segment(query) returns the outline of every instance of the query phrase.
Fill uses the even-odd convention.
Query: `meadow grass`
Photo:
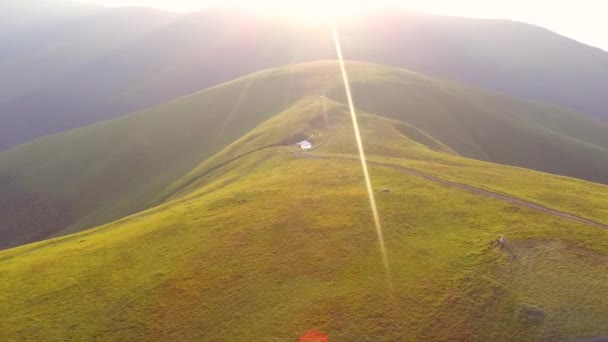
[[[318,115],[286,114],[269,121],[192,172],[193,181],[178,182],[171,199],[155,207],[95,229],[0,252],[0,304],[5,312],[0,324],[0,340],[190,340],[289,341],[312,329],[326,332],[333,341],[385,340],[481,340],[557,341],[608,334],[608,303],[603,299],[608,291],[608,231],[445,186],[374,163],[370,171],[386,240],[391,277],[383,267],[361,170],[353,149],[353,132],[342,106],[332,106],[332,125],[324,130],[316,126]],[[494,176],[475,180],[475,168],[480,163],[456,156],[442,144],[409,129],[416,141],[403,134],[402,122],[362,114],[360,123],[369,158],[387,159],[475,184],[484,180],[487,187],[500,187],[507,171],[522,172],[506,166],[483,169]],[[317,134],[313,149],[306,158],[294,145],[280,144],[287,137],[279,131],[289,121],[297,134]],[[543,175],[543,182],[576,194],[583,189],[553,175]],[[462,172],[455,175],[431,165],[459,162]],[[516,258],[496,244],[501,234],[505,236]],[[568,209],[566,204],[548,199],[549,204]],[[531,190],[516,190],[523,197],[535,192]],[[595,190],[604,196],[608,193],[601,185]]]

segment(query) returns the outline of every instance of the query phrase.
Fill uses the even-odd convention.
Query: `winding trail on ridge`
[[[496,199],[511,203],[523,207],[564,219],[574,221],[608,230],[608,224],[602,223],[568,213],[549,208],[536,203],[518,198],[469,185],[448,180],[432,175],[428,173],[408,168],[401,165],[368,161],[369,165],[388,167],[410,175],[414,176],[447,186],[457,188],[474,194]],[[329,160],[334,159],[349,160],[356,161],[352,158],[340,157],[328,157],[299,152],[293,155],[303,158]]]

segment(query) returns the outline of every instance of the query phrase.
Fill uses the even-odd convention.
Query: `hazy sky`
[[[487,18],[500,18],[517,20],[539,25],[594,46],[600,47],[608,51],[608,0],[602,0],[396,0],[394,1],[383,1],[421,11],[430,13]],[[225,4],[231,1],[205,0],[82,0],[89,2],[95,2],[110,6],[132,5],[153,7],[178,11],[195,11],[209,5]],[[301,1],[307,7],[306,12],[320,11],[333,6],[339,8],[352,7],[353,2],[378,4],[380,1],[311,0]],[[274,0],[259,1],[252,0],[239,3],[250,5],[254,4],[258,7],[275,8],[279,6],[284,7],[295,2],[287,0],[280,1]],[[239,2],[235,0],[230,2],[235,3]]]

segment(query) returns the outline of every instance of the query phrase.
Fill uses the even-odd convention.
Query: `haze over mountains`
[[[0,54],[0,74],[13,81],[0,84],[0,149],[5,149],[35,138],[115,117],[203,89],[262,69],[301,62],[336,58],[329,29],[325,24],[300,22],[288,18],[231,10],[211,9],[191,14],[176,14],[141,8],[102,8],[72,5],[73,9],[27,32],[22,25],[14,25],[12,44],[5,44]],[[608,109],[603,90],[608,88],[608,53],[532,25],[500,20],[479,20],[418,14],[400,10],[377,11],[339,23],[346,58],[394,66],[466,83],[528,99],[560,105],[606,120]],[[10,5],[13,1],[0,4],[0,9]]]
[[[15,53],[15,46],[25,44],[24,39],[35,39],[35,37],[44,35],[44,31],[48,29],[52,29],[70,22],[71,20],[91,14],[101,9],[103,7],[67,1],[47,0],[4,0],[1,5],[2,10],[0,13],[0,36],[3,40],[3,44],[0,48],[0,59],[8,55]]]

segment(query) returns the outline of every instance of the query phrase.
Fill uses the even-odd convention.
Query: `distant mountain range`
[[[69,11],[56,11],[59,15],[30,29],[22,21],[2,36],[3,46],[0,54],[0,150],[40,137],[112,118],[164,102],[262,69],[295,63],[336,58],[329,29],[326,25],[299,22],[284,18],[233,10],[211,9],[191,14],[177,14],[141,8],[102,8],[72,4]],[[536,101],[551,103],[589,114],[601,120],[608,120],[608,104],[603,91],[608,88],[608,53],[532,25],[501,20],[482,20],[430,15],[395,10],[366,13],[364,20],[355,18],[341,22],[339,28],[347,59],[371,62],[403,68],[461,82]],[[0,4],[0,16],[33,18],[30,12],[4,11],[12,2]]]

